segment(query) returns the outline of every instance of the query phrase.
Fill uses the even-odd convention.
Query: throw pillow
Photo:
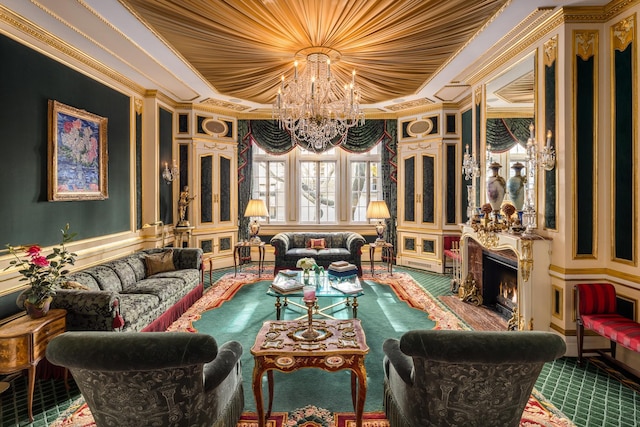
[[[89,287],[85,285],[75,281],[66,281],[61,284],[61,288],[66,289],[89,290]]]
[[[162,252],[153,254],[145,255],[146,276],[148,277],[158,273],[176,270],[173,261],[173,250],[168,250]]]
[[[324,238],[321,238],[317,239],[310,239],[310,247],[313,249],[324,249],[325,247],[325,240]]]

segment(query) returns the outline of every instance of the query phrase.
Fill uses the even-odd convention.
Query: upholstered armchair
[[[67,332],[53,339],[47,346],[46,354],[49,361],[69,369],[90,409],[97,426],[139,426],[146,425],[169,426],[198,426],[235,427],[244,407],[240,359],[242,348],[239,342],[230,341],[218,347],[214,338],[205,334],[182,332],[124,333],[102,332]]]
[[[524,409],[543,364],[562,356],[566,349],[565,341],[555,333],[534,331],[520,332],[509,331],[496,332],[438,330],[416,330],[405,333],[400,340],[388,339],[382,344],[385,355],[383,363],[384,370],[385,410],[391,427],[440,426],[518,426]]]

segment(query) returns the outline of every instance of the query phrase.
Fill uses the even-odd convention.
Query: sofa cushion
[[[293,256],[295,258],[307,257],[311,257],[314,258],[318,256],[318,252],[316,249],[294,247],[296,248],[289,249],[285,255],[285,257]]]
[[[104,265],[113,269],[118,276],[121,282],[122,289],[126,289],[135,285],[136,281],[137,282],[135,273],[130,264],[123,260],[118,260],[110,262],[104,264]]]
[[[180,281],[179,283],[190,285],[189,287],[192,288],[200,282],[200,274],[199,270],[191,269],[184,270],[167,271],[155,274],[150,278],[166,278],[171,279],[175,282],[176,281]]]
[[[324,249],[326,246],[325,239],[323,238],[313,238],[309,240],[309,248],[314,249]]]
[[[125,322],[124,329],[131,331],[138,331],[156,319],[164,311],[164,305],[161,305],[159,297],[149,294],[136,293],[134,294],[121,293],[119,297],[120,301],[120,312]]]
[[[98,266],[91,267],[85,270],[84,271],[93,276],[101,290],[116,292],[122,292],[122,287],[120,279],[116,273],[113,269],[104,265],[96,265]]]
[[[176,278],[158,278],[156,274],[154,277],[141,280],[134,286],[123,291],[123,293],[130,294],[149,294],[158,297],[161,302],[167,302],[165,301],[176,302],[178,300],[191,289],[185,286],[183,281],[176,282]]]
[[[173,261],[173,250],[169,250],[158,253],[145,255],[146,275],[148,277],[158,273],[176,270]]]
[[[308,238],[305,234],[301,233],[293,233],[290,235],[289,244],[289,249],[296,248],[306,248],[306,242]]]
[[[131,267],[136,277],[136,281],[143,280],[146,276],[146,267],[144,258],[144,254],[140,253],[136,253],[129,256],[124,259]]]

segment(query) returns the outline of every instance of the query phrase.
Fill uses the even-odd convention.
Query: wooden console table
[[[60,309],[51,309],[45,317],[33,319],[26,315],[18,318],[0,327],[0,373],[7,374],[17,372],[24,369],[28,369],[28,412],[29,420],[33,422],[33,398],[35,382],[36,368],[40,360],[44,358],[47,344],[55,337],[66,331],[66,310]]]
[[[258,248],[258,277],[261,277],[261,274],[264,268],[265,251],[265,243],[260,241],[258,242],[239,242],[234,245],[234,278],[237,274],[238,266],[251,261],[251,248],[256,247]]]
[[[305,340],[300,333],[308,327],[307,321],[265,321],[258,334],[255,343],[251,350],[255,363],[253,373],[252,387],[256,402],[258,427],[264,427],[271,412],[274,386],[273,381],[273,371],[276,370],[287,373],[303,368],[317,368],[332,372],[347,369],[351,370],[351,395],[356,417],[356,427],[362,427],[362,418],[367,389],[364,359],[369,350],[359,318],[348,320],[313,320],[313,328],[322,333],[316,340]],[[262,375],[267,372],[269,398],[267,415],[265,415],[262,391]]]

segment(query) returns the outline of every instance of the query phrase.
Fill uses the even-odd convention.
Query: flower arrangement
[[[296,268],[301,268],[305,271],[307,272],[312,269],[315,269],[317,266],[316,260],[314,258],[306,257],[298,260],[296,264]]]
[[[21,294],[18,301],[22,300],[40,308],[45,304],[48,299],[55,295],[55,291],[68,272],[64,267],[75,263],[76,254],[68,251],[65,245],[74,239],[76,233],[69,233],[70,227],[68,223],[62,230],[62,241],[59,247],[54,247],[52,252],[48,255],[44,255],[40,246],[36,244],[16,247],[7,244],[8,250],[15,258],[5,270],[12,267],[17,267],[22,276],[21,281],[29,281],[30,287]],[[19,252],[24,252],[25,257],[21,258]]]

